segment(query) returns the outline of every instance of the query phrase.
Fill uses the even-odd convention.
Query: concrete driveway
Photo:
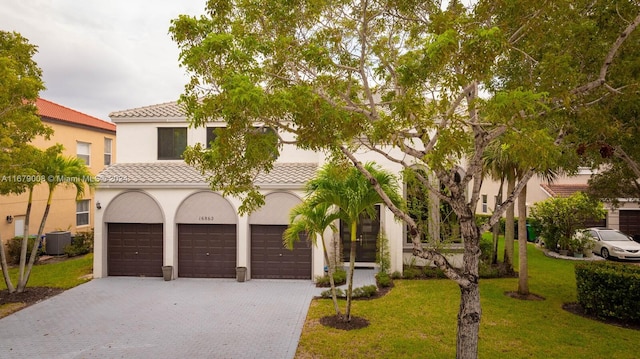
[[[318,291],[311,281],[283,280],[253,280],[241,283],[231,279],[178,279],[167,283],[160,278],[136,278],[111,277],[93,280],[0,320],[0,358],[293,358],[311,299]]]

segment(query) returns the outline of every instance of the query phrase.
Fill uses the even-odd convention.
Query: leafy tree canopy
[[[41,79],[41,71],[32,58],[38,49],[16,32],[0,31],[0,174],[6,176],[16,176],[36,174],[25,169],[32,160],[37,150],[28,143],[36,136],[43,135],[48,137],[53,131],[43,124],[37,114],[35,103],[40,91],[44,89],[44,85]],[[0,193],[22,193],[26,188],[24,182],[9,180],[0,183]]]
[[[211,174],[211,188],[233,195],[246,195],[245,212],[261,204],[261,196],[253,183],[257,171],[268,171],[276,158],[254,149],[260,139],[248,134],[259,123],[278,130],[279,141],[273,147],[291,143],[302,149],[319,150],[348,158],[373,185],[392,212],[406,223],[414,242],[414,254],[431,260],[462,288],[458,328],[458,357],[476,357],[480,310],[478,268],[480,230],[473,219],[482,183],[483,155],[489,144],[496,142],[526,169],[515,187],[485,226],[494,224],[537,169],[577,167],[574,142],[568,141],[585,123],[582,118],[594,118],[600,100],[613,97],[639,82],[637,71],[626,71],[624,51],[633,51],[640,37],[634,31],[640,22],[637,0],[488,1],[465,2],[366,0],[300,0],[286,1],[208,0],[204,17],[181,16],[171,22],[170,34],[181,50],[180,62],[192,76],[181,98],[193,126],[201,126],[211,120],[223,120],[228,126],[209,150],[196,146],[185,154],[186,161]],[[439,252],[422,248],[420,229],[408,213],[394,205],[354,153],[362,148],[402,168],[428,168],[439,181],[421,181],[437,198],[448,203],[459,219],[464,245],[463,268],[453,268]]]

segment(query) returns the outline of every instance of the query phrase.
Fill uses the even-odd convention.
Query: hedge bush
[[[19,264],[21,252],[23,236],[18,236],[10,239],[7,243],[7,260],[9,265],[15,265]],[[30,235],[28,241],[28,249],[26,259],[28,263],[30,257],[31,251],[35,242],[36,236],[34,235]],[[40,248],[37,252],[35,262],[36,264],[38,261],[40,256],[43,252],[42,247],[42,243],[40,243]]]
[[[605,262],[597,262],[593,263],[580,263],[576,265],[575,270],[577,286],[578,301],[586,313],[602,318],[614,318],[629,322],[640,323],[640,266],[619,263]]]
[[[71,243],[65,247],[65,253],[68,257],[72,257],[87,254],[91,252],[93,248],[94,234],[93,230],[86,232],[78,232],[72,239]]]

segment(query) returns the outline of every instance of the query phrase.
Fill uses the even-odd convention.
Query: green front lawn
[[[26,287],[50,287],[66,289],[72,288],[89,280],[86,276],[92,273],[93,263],[93,254],[91,253],[86,255],[77,257],[54,263],[42,262],[44,263],[34,265],[28,282]],[[14,286],[17,286],[18,272],[18,268],[14,267],[9,270]],[[6,284],[3,277],[0,281],[0,290],[6,290]]]
[[[637,344],[640,339],[640,332],[604,324],[569,313],[562,309],[563,303],[576,301],[576,288],[573,261],[548,258],[532,244],[529,244],[529,283],[532,292],[545,297],[546,301],[522,301],[505,296],[504,292],[517,290],[517,278],[481,280],[481,297],[483,312],[480,332],[479,357],[487,358],[638,358]],[[438,280],[396,280],[394,288],[384,297],[368,301],[354,301],[352,314],[369,319],[370,326],[361,330],[344,331],[322,326],[318,321],[321,317],[333,314],[331,300],[314,300],[311,305],[295,358],[455,358],[456,317],[459,304],[459,289],[451,280]]]

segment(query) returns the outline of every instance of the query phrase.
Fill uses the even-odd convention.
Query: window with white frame
[[[111,165],[112,157],[112,139],[108,138],[104,138],[104,165],[107,166]]]
[[[91,148],[91,144],[86,142],[77,142],[77,156],[78,158],[83,160],[87,166],[90,166]]]
[[[482,211],[483,213],[487,213],[488,211],[488,196],[485,194],[483,194],[482,197]]]
[[[76,226],[81,226],[88,225],[89,223],[89,216],[90,200],[81,200],[76,202]]]
[[[181,128],[158,128],[158,160],[177,160],[182,158],[182,154],[187,146],[187,130],[186,126]]]

